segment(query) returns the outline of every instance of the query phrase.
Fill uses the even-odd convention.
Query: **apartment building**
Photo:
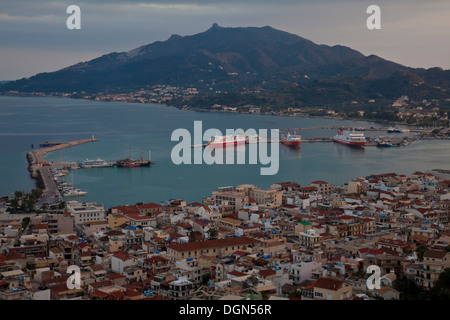
[[[430,289],[434,286],[434,282],[439,279],[439,274],[444,271],[445,268],[450,268],[450,252],[443,251],[439,250],[433,250],[429,249],[424,253],[423,264],[423,287]]]
[[[93,202],[82,203],[77,201],[69,201],[67,204],[67,210],[74,216],[74,220],[75,224],[80,224],[86,222],[101,221],[106,219],[106,212],[103,205],[98,204]]]
[[[173,261],[190,258],[198,258],[203,255],[220,257],[231,254],[237,250],[241,250],[245,251],[248,247],[257,243],[258,241],[244,236],[242,237],[237,237],[214,240],[210,240],[184,243],[172,244],[167,247],[167,252],[172,262]]]

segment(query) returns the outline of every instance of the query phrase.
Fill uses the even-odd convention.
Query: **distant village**
[[[67,201],[64,206],[42,210],[37,214],[10,213],[11,197],[0,198],[0,300],[67,300],[71,299],[112,300],[391,300],[404,299],[416,289],[426,297],[441,285],[440,276],[450,273],[450,171],[432,171],[432,173],[415,172],[410,176],[395,173],[377,174],[352,180],[342,186],[335,186],[323,181],[314,181],[305,187],[293,182],[280,182],[267,187],[248,185],[218,188],[200,202],[189,203],[175,198],[162,203],[142,203],[105,209],[102,204]],[[68,268],[74,264],[81,270],[81,286],[74,289],[67,286]],[[379,288],[368,289],[368,266],[378,266],[380,271]]]
[[[41,92],[23,93],[16,91],[10,91],[6,94],[17,95],[46,96],[56,96],[72,98],[79,98],[100,101],[138,103],[154,103],[171,105],[175,104],[179,108],[185,110],[197,110],[217,112],[223,112],[272,115],[281,116],[318,117],[337,119],[342,119],[376,121],[383,121],[402,124],[429,127],[450,127],[448,115],[450,100],[441,101],[436,99],[416,101],[410,100],[408,96],[402,96],[387,104],[381,104],[375,99],[370,99],[366,101],[358,100],[348,101],[345,107],[335,108],[328,106],[307,106],[299,107],[291,106],[275,109],[271,107],[248,104],[239,105],[213,104],[206,107],[200,107],[189,104],[190,99],[201,95],[205,89],[199,89],[194,86],[186,87],[161,84],[147,87],[128,93],[113,93],[103,92],[97,93],[77,92],[67,93],[55,92],[48,94]],[[206,88],[210,90],[209,94],[227,94],[226,91],[218,91],[212,88],[213,84],[205,83]],[[242,90],[241,95],[254,94],[260,94],[260,90]],[[444,107],[439,106],[443,103]]]

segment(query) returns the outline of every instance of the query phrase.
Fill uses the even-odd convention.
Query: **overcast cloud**
[[[0,80],[8,80],[56,70],[81,61],[85,61],[113,51],[128,51],[136,47],[156,41],[164,41],[173,34],[188,35],[203,32],[216,22],[222,26],[236,27],[243,26],[271,26],[306,38],[316,43],[330,45],[341,44],[360,51],[366,55],[373,54],[411,67],[427,67],[438,66],[450,69],[450,0],[371,0],[282,0],[278,1],[260,0],[174,0],[167,1],[135,0],[128,1],[108,0],[0,0]],[[366,29],[367,7],[374,3],[381,7],[382,30],[370,30]],[[81,8],[81,30],[67,30],[66,25],[66,8],[73,3]]]

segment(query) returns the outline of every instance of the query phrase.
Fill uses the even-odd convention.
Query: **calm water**
[[[147,159],[149,149],[156,165],[149,168],[104,168],[75,170],[68,178],[78,188],[87,191],[88,195],[78,199],[102,203],[107,207],[117,205],[151,201],[158,202],[179,197],[188,201],[200,201],[218,187],[247,183],[263,186],[282,181],[295,181],[303,185],[318,179],[340,185],[353,178],[374,173],[391,172],[409,174],[416,170],[429,170],[437,168],[450,169],[450,141],[423,141],[414,143],[407,147],[393,148],[367,147],[363,149],[355,149],[335,143],[303,143],[300,151],[280,145],[280,168],[275,176],[261,176],[259,172],[261,165],[174,165],[171,160],[171,150],[178,143],[170,141],[173,130],[183,127],[193,132],[193,121],[203,120],[203,129],[216,128],[225,132],[226,128],[259,129],[309,127],[341,125],[362,126],[387,126],[376,123],[319,119],[185,111],[159,105],[96,102],[58,98],[38,98],[0,97],[0,195],[8,195],[17,190],[29,191],[35,186],[27,170],[26,154],[34,143],[36,148],[40,142],[61,142],[89,138],[93,133],[99,141],[53,152],[46,157],[51,161],[80,161],[99,157],[106,160],[115,160],[127,157],[130,152],[134,159],[142,155]],[[336,133],[332,130],[310,130],[301,132],[302,137],[331,136]]]

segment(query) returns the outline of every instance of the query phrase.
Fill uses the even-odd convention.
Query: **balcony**
[[[438,274],[442,272],[442,270],[440,269],[434,269],[428,268],[424,268],[423,271],[429,273],[438,273]]]

